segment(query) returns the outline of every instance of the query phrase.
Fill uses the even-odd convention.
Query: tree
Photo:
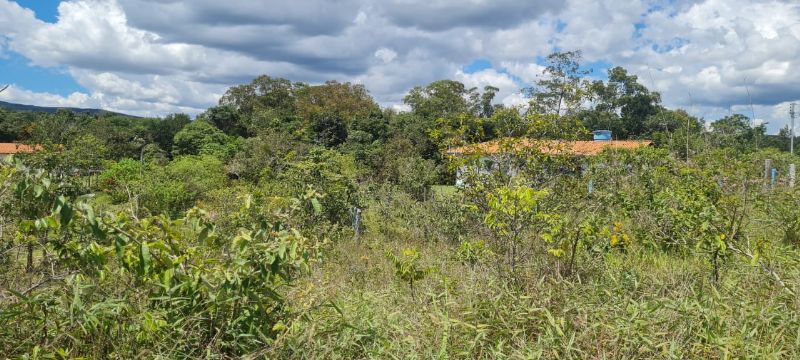
[[[691,154],[698,153],[707,147],[705,137],[706,133],[703,121],[696,117],[692,116],[682,109],[674,110],[662,109],[658,113],[650,116],[645,122],[645,126],[650,137],[656,146],[667,148],[674,154],[685,159],[687,155],[687,150]]]
[[[494,99],[496,94],[499,90],[499,88],[490,85],[484,86],[484,92],[480,96],[480,116],[485,117],[491,117],[499,106],[493,104]]]
[[[157,120],[151,123],[150,128],[151,126],[152,141],[156,143],[162,150],[169,152],[172,150],[175,135],[191,122],[191,120],[187,114],[171,114],[162,119]]]
[[[84,131],[89,121],[88,117],[84,114],[77,114],[68,110],[60,109],[54,114],[50,114],[42,115],[33,125],[32,138],[33,142],[44,144],[63,144],[78,134]]]
[[[416,299],[416,291],[414,287],[414,283],[423,280],[427,275],[433,271],[433,268],[423,268],[419,262],[421,254],[416,248],[407,248],[403,249],[400,257],[396,256],[391,251],[386,251],[385,255],[395,268],[395,276],[399,279],[408,284],[413,299]]]
[[[519,137],[525,135],[529,129],[529,125],[528,118],[522,115],[519,108],[511,107],[509,108],[501,108],[494,111],[491,117],[491,121],[494,125],[497,136],[502,137]]]
[[[394,179],[401,189],[408,193],[416,199],[422,201],[427,199],[430,187],[436,183],[438,179],[435,163],[431,160],[425,160],[419,157],[406,157],[408,158],[393,159],[392,162],[395,172]]]
[[[608,70],[608,82],[595,81],[588,87],[596,104],[586,118],[585,122],[588,129],[605,129],[612,130],[617,137],[622,138],[636,137],[651,134],[654,129],[648,127],[645,120],[663,110],[660,106],[660,94],[650,91],[643,85],[639,83],[637,76],[628,74],[627,70],[621,67],[616,67]]]
[[[347,127],[344,120],[337,114],[333,112],[318,112],[313,114],[310,120],[311,122],[311,129],[313,133],[312,137],[314,143],[330,148],[342,144],[347,138]]]
[[[228,136],[209,122],[203,119],[198,119],[185,126],[182,130],[177,133],[174,138],[173,155],[189,155],[210,154],[227,156],[226,146],[231,140]]]
[[[328,80],[325,84],[305,87],[297,92],[297,113],[300,118],[310,122],[317,114],[324,113],[330,114],[342,120],[347,127],[355,119],[368,117],[374,112],[381,110],[362,84],[342,83]]]
[[[204,155],[200,156],[185,156],[179,157],[163,167],[151,163],[147,169],[147,175],[142,177],[142,181],[134,185],[138,187],[134,190],[140,197],[140,202],[141,207],[148,210],[150,214],[166,214],[174,218],[179,216],[188,209],[196,205],[197,201],[207,195],[213,190],[222,188],[225,184],[226,178],[222,162],[214,156]]]
[[[530,111],[535,113],[553,115],[559,117],[573,114],[578,110],[586,96],[586,85],[582,78],[590,72],[581,68],[582,51],[569,51],[567,52],[557,52],[550,55],[546,58],[546,65],[542,79],[536,82],[535,86],[530,87],[523,90],[531,99],[530,104]]]
[[[277,111],[283,116],[289,116],[295,112],[295,107],[296,93],[308,85],[298,82],[293,82],[283,78],[274,78],[266,75],[262,75],[253,80],[250,84],[241,85],[230,88],[220,100],[220,105],[225,106],[231,106],[235,109],[243,116],[248,117],[260,110],[272,109]]]
[[[513,185],[500,187],[486,194],[488,209],[484,221],[488,228],[494,232],[496,237],[495,245],[498,253],[505,254],[505,266],[508,266],[509,274],[512,280],[517,280],[517,265],[523,257],[522,251],[523,243],[528,228],[534,225],[544,215],[539,210],[539,202],[548,194],[546,190],[536,190],[523,185]],[[506,269],[500,268],[501,272]]]
[[[475,89],[467,89],[463,83],[452,80],[437,80],[424,87],[414,87],[404,99],[404,103],[410,106],[413,112],[422,117],[431,121],[453,114],[466,113],[470,113],[473,107],[468,100],[475,94]]]
[[[289,194],[300,196],[308,192],[309,188],[325,196],[320,200],[322,207],[322,211],[328,220],[334,223],[346,223],[349,219],[351,207],[355,204],[355,194],[356,186],[355,182],[356,166],[352,156],[342,154],[334,150],[316,148],[312,150],[308,155],[298,161],[291,163],[285,171],[277,174],[276,182],[271,184],[275,189],[276,193]]]
[[[227,135],[236,136],[243,136],[247,135],[247,129],[235,107],[230,105],[221,105],[209,109],[201,116],[213,124]]]
[[[763,137],[766,128],[762,125],[751,127],[750,120],[747,116],[740,114],[732,114],[716,121],[711,124],[711,135],[714,146],[721,147],[731,147],[740,149],[744,149],[748,147],[753,147],[759,136]]]

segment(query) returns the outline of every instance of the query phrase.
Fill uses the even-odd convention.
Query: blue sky
[[[653,90],[661,92],[666,107],[683,108],[710,121],[737,111],[749,115],[751,97],[758,121],[766,121],[773,133],[787,122],[788,103],[799,100],[800,66],[800,3],[792,0],[496,0],[492,1],[426,0],[306,0],[298,2],[271,0],[63,0],[0,0],[0,83],[11,83],[13,87],[0,95],[0,100],[43,105],[97,107],[140,115],[163,115],[173,112],[199,113],[216,103],[227,88],[264,74],[313,83],[335,80],[363,83],[381,105],[402,109],[402,98],[411,87],[447,78],[464,82],[469,87],[497,86],[500,90],[496,99],[508,105],[525,104],[519,90],[540,78],[544,58],[555,50],[583,50],[584,68],[593,70],[592,78],[605,79],[606,68],[622,65]]]
[[[52,23],[56,23],[58,12],[58,6],[61,1],[59,0],[15,0],[15,2],[24,7],[32,10],[36,13],[36,17],[41,20]]]
[[[0,60],[0,71],[3,83],[11,83],[36,92],[48,92],[61,95],[68,95],[74,92],[86,92],[86,89],[80,86],[68,73],[65,67],[45,67],[33,66],[29,60],[17,53],[9,51],[4,53]],[[34,11],[38,19],[52,23],[57,22],[59,0],[16,0],[18,4]]]

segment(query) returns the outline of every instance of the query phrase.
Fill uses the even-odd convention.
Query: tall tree
[[[310,127],[313,133],[313,142],[326,147],[334,147],[340,145],[347,139],[348,133],[346,124],[340,115],[334,112],[319,111],[314,113],[311,117],[310,122]]]
[[[475,89],[467,89],[463,83],[452,80],[437,80],[424,87],[418,86],[413,88],[404,98],[404,103],[410,106],[412,110],[415,114],[431,121],[444,117],[451,114],[471,113],[474,108],[469,100],[475,96]]]
[[[348,125],[355,119],[369,117],[373,112],[381,110],[363,85],[346,82],[329,81],[324,84],[306,87],[297,92],[297,113],[301,119],[310,120],[317,114],[322,113],[332,114],[341,119]]]
[[[716,121],[711,124],[711,134],[713,145],[721,147],[730,147],[737,148],[742,150],[750,148],[754,148],[758,146],[757,141],[764,138],[766,128],[764,124],[752,126],[750,120],[747,116],[740,114],[732,114]]]
[[[201,116],[205,118],[226,134],[234,136],[247,136],[247,128],[243,122],[240,115],[232,105],[222,105],[210,108]]]
[[[546,58],[546,66],[543,72],[544,77],[533,86],[523,90],[531,98],[529,110],[535,113],[559,116],[573,115],[580,107],[586,96],[586,84],[583,78],[591,72],[581,68],[582,51],[570,51],[566,52],[557,52],[550,55]]]
[[[613,131],[619,138],[637,137],[651,134],[655,129],[647,128],[647,119],[662,110],[659,104],[661,100],[660,93],[652,92],[643,85],[639,83],[637,75],[630,75],[623,67],[614,67],[608,71],[608,82],[597,80],[589,86],[595,105],[588,117],[587,126],[594,129],[605,128]]]
[[[228,105],[233,107],[244,116],[251,116],[256,112],[262,110],[270,109],[278,111],[282,115],[287,116],[295,112],[295,103],[296,93],[307,86],[306,84],[281,78],[274,78],[266,75],[262,75],[253,80],[250,84],[241,85],[230,88],[220,100],[220,105]]]
[[[491,117],[494,113],[496,109],[501,106],[493,104],[494,99],[496,95],[499,90],[499,88],[490,85],[484,86],[484,91],[480,97],[480,116],[485,117]]]
[[[185,114],[171,114],[160,120],[157,120],[151,123],[151,128],[152,140],[163,150],[167,152],[172,151],[174,136],[186,126],[190,123],[191,120],[189,116]]]

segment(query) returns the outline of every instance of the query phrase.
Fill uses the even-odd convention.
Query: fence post
[[[774,188],[777,180],[778,175],[778,171],[776,168],[772,168],[771,171],[771,177],[770,184],[771,188]]]
[[[361,225],[361,216],[362,210],[356,206],[351,209],[352,220],[352,224],[354,232],[356,242],[360,245]]]
[[[796,177],[796,165],[794,164],[790,164],[789,167],[789,184],[792,189],[795,185]]]
[[[772,160],[770,159],[765,159],[764,172],[764,186],[765,188],[769,187],[771,173],[772,165]]]

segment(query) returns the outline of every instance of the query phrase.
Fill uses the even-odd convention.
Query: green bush
[[[205,155],[203,156],[187,156],[177,158],[164,167],[151,164],[147,169],[148,176],[143,179],[138,190],[139,206],[152,214],[168,214],[172,216],[178,216],[184,211],[192,207],[210,191],[221,188],[226,185],[227,180],[225,174],[223,163],[216,157]]]

